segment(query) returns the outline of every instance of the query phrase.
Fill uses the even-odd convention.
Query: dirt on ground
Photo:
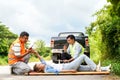
[[[113,75],[109,75],[107,76],[106,76],[102,79],[105,80],[120,80],[120,76]]]

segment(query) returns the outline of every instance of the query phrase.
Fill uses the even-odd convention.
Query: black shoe
[[[13,67],[11,67],[11,73],[12,75],[16,75],[13,71]]]

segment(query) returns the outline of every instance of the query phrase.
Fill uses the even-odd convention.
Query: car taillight
[[[54,46],[54,40],[51,40],[51,45],[50,45],[52,49]]]
[[[88,38],[85,38],[85,45],[88,46],[89,46]]]

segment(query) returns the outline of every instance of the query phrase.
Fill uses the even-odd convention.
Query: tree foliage
[[[1,23],[0,24],[0,55],[5,56],[7,56],[8,52],[8,49],[10,45],[15,38],[17,38],[17,35],[11,32],[8,27],[7,27]]]
[[[112,3],[103,7],[105,8],[103,8],[99,11],[95,13],[95,17],[96,15],[97,17],[96,21],[92,22],[90,26],[87,29],[87,33],[91,36],[95,38],[97,35],[95,34],[98,32],[101,34],[98,34],[102,36],[97,36],[101,38],[101,40],[97,40],[99,44],[99,41],[102,42],[101,45],[98,45],[102,48],[100,49],[99,49],[101,53],[102,54],[106,54],[102,57],[110,56],[108,57],[118,57],[119,54],[120,56],[120,0],[107,0],[111,2]],[[93,29],[96,28],[96,30],[94,33]],[[105,49],[102,49],[103,48]]]
[[[95,21],[91,23],[89,27],[86,28],[86,32],[87,32],[89,36],[91,49],[91,53],[93,57],[94,58],[98,61],[99,60],[107,60],[107,59],[111,61],[114,65],[115,64],[114,62],[120,63],[119,61],[120,59],[120,0],[107,0],[108,2],[108,4],[107,4],[100,10],[93,15],[97,17]],[[113,65],[113,71],[118,74],[120,74],[120,72],[119,72],[117,67],[119,67],[120,69],[120,64],[117,64],[117,66]]]
[[[50,55],[51,51],[51,49],[50,48],[45,46],[45,42],[42,40],[37,40],[35,43],[35,48],[36,50],[41,56],[46,57]]]

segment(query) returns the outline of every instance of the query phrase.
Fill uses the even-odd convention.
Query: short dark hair
[[[24,31],[20,33],[20,37],[27,36],[29,37],[29,33],[25,31]]]
[[[33,68],[33,69],[35,72],[39,72],[39,68],[38,70],[37,65],[36,63]]]
[[[37,68],[37,64],[35,64],[33,68],[33,71],[38,72],[45,72],[42,70],[40,71],[38,67]]]
[[[75,40],[75,36],[73,35],[68,35],[67,38],[68,40],[68,38],[73,39]]]

